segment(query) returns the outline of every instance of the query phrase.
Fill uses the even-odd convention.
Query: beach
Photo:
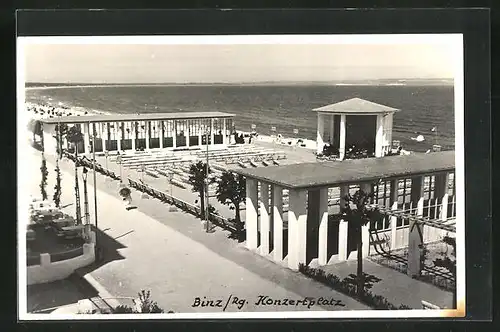
[[[312,85],[274,85],[270,86],[230,85],[142,85],[69,85],[37,87],[30,86],[26,91],[26,102],[53,107],[63,106],[75,112],[81,112],[110,114],[188,112],[219,111],[234,114],[235,129],[239,132],[250,132],[254,130],[261,136],[280,135],[285,138],[289,138],[316,141],[317,116],[311,109],[357,97],[401,110],[394,115],[393,139],[400,141],[404,148],[408,150],[424,152],[431,148],[433,144],[440,144],[444,150],[454,150],[454,87],[449,85],[406,86],[348,85],[344,86]],[[426,139],[420,142],[410,139],[420,134]],[[431,131],[436,126],[436,131]]]

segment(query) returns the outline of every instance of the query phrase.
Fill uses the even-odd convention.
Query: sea
[[[183,112],[200,111],[221,111],[235,114],[234,124],[238,131],[251,131],[253,124],[258,133],[263,135],[280,134],[284,137],[297,137],[316,140],[317,115],[312,109],[356,97],[389,106],[401,110],[394,115],[393,140],[399,140],[404,149],[415,151],[427,151],[434,144],[442,145],[442,150],[453,150],[455,145],[454,124],[454,85],[284,85],[177,85],[75,86],[67,85],[61,88],[50,87],[26,89],[26,101],[39,104],[62,105],[92,112],[123,113]],[[423,135],[425,139],[422,143],[413,139],[418,135]],[[271,131],[273,126],[277,131]]]

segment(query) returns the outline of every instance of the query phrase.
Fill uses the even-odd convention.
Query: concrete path
[[[421,300],[429,302],[443,308],[451,308],[453,301],[453,294],[430,284],[412,278],[395,270],[375,263],[369,260],[363,260],[363,271],[368,274],[380,278],[381,281],[374,283],[371,292],[376,295],[380,295],[386,297],[388,301],[397,306],[404,304],[413,308],[418,309],[422,308]],[[321,268],[328,273],[332,273],[342,279],[349,276],[349,274],[356,274],[357,265],[357,261],[350,261],[326,266]]]
[[[168,212],[168,206],[154,199],[141,200],[137,192],[133,192],[133,200],[139,209],[127,211],[123,203],[118,197],[118,182],[105,182],[103,177],[98,174],[98,205],[99,227],[104,233],[98,237],[104,247],[105,263],[90,271],[91,276],[115,296],[133,297],[142,289],[150,289],[153,297],[163,309],[178,312],[213,312],[230,311],[348,310],[370,309],[362,304],[309,279],[300,274],[281,267],[239,246],[234,240],[228,239],[228,233],[220,230],[210,234],[205,233],[198,219],[183,212]],[[63,190],[62,205],[69,204],[65,209],[70,213],[74,213],[73,196],[74,179],[72,162],[66,160],[60,163],[63,170]],[[268,296],[267,301],[288,299],[301,300],[305,297],[313,298],[317,303],[319,298],[329,301],[321,306],[315,305],[308,308],[302,304],[273,305],[257,304],[260,296]],[[40,159],[36,154],[33,163],[33,193],[38,193]],[[49,193],[51,197],[55,175],[53,160],[49,159]],[[93,200],[92,173],[89,177],[89,195],[91,218],[93,223]],[[215,307],[204,307],[195,305],[207,300],[213,301]],[[339,301],[343,306],[333,305]],[[83,188],[81,184],[83,209]]]

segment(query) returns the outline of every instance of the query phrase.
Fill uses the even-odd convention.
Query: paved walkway
[[[232,301],[236,298],[245,300],[241,311],[274,311],[307,310],[304,305],[273,306],[256,304],[261,294],[274,300],[287,299],[299,300],[305,297],[339,300],[344,306],[323,305],[313,306],[308,310],[337,310],[370,309],[353,299],[332,290],[297,273],[281,267],[239,246],[234,240],[228,239],[228,233],[219,229],[214,233],[208,234],[204,232],[199,220],[183,212],[168,212],[168,205],[152,199],[141,200],[135,190],[132,195],[138,209],[129,211],[125,210],[123,202],[118,199],[118,182],[105,182],[103,177],[98,174],[98,205],[99,227],[104,233],[99,237],[104,245],[105,263],[88,272],[114,296],[134,296],[142,289],[150,289],[153,297],[163,309],[178,312],[220,312],[224,308],[195,306],[197,297],[201,300],[220,300],[223,307],[230,298],[226,311],[238,311],[238,305]],[[69,214],[74,212],[72,163],[66,160],[60,163],[63,170],[63,186],[62,205],[70,204],[65,208]],[[33,192],[38,193],[40,160],[35,158],[33,165]],[[54,182],[53,161],[49,158],[49,178],[48,191],[51,196]],[[89,195],[91,218],[93,222],[93,199],[92,174],[89,174]]]
[[[363,271],[368,274],[378,277],[381,281],[374,283],[371,292],[376,295],[380,295],[386,297],[388,301],[397,306],[404,304],[413,308],[418,309],[422,308],[421,300],[429,302],[443,308],[452,308],[453,294],[430,284],[417,280],[397,271],[375,263],[369,260],[363,260]],[[349,274],[356,274],[357,266],[357,261],[349,261],[321,267],[328,273],[332,273],[342,279],[349,276]]]

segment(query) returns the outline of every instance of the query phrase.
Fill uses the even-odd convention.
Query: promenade
[[[99,174],[97,180],[99,228],[102,232],[98,237],[104,253],[104,262],[89,268],[87,272],[114,296],[133,297],[142,289],[150,289],[153,297],[163,309],[178,312],[221,312],[223,307],[195,307],[196,299],[220,301],[224,304],[231,298],[225,311],[347,310],[370,309],[357,301],[309,279],[300,274],[281,267],[244,249],[233,240],[228,238],[229,233],[218,228],[215,233],[205,233],[199,219],[182,211],[168,212],[168,205],[152,199],[141,199],[139,193],[132,191],[133,203],[138,209],[127,211],[118,194],[118,181],[108,182]],[[60,164],[63,174],[62,205],[65,211],[74,215],[74,175],[72,162],[64,159]],[[300,300],[306,297],[327,299],[344,306],[329,305],[306,307],[302,305],[277,306],[257,304],[260,295],[276,300],[289,299]],[[33,185],[32,192],[38,194],[40,156],[38,151],[32,150]],[[48,157],[49,180],[47,188],[51,196],[55,179],[53,158]],[[94,221],[92,174],[89,174],[89,196],[91,221]],[[80,181],[81,196],[83,210],[83,186]],[[236,303],[235,297],[246,302]]]

